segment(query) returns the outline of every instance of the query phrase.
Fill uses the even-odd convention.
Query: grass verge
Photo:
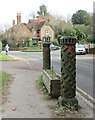
[[[22,50],[22,52],[42,52],[42,48],[39,47],[41,46],[31,46],[33,47],[29,47]]]
[[[11,60],[13,57],[9,55],[6,55],[2,53],[0,53],[0,59],[3,60]]]
[[[5,98],[7,94],[7,89],[8,85],[12,79],[12,76],[10,74],[0,71],[0,94],[2,95],[2,99],[3,98]],[[3,99],[1,100],[4,101]]]
[[[47,90],[44,84],[44,81],[43,76],[40,76],[37,80],[37,85],[41,92],[45,95],[45,99],[49,100],[50,98],[51,100],[51,96],[49,95]]]
[[[39,86],[39,88],[43,89],[44,87],[44,83],[43,76],[40,76],[37,80],[37,82]]]

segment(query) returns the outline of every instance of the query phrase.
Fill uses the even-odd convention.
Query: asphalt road
[[[93,97],[93,56],[91,55],[77,55],[76,58],[76,76],[77,86],[92,97]],[[60,51],[56,51],[58,52],[54,52],[52,55],[52,64],[54,67],[56,72],[59,74],[61,73],[60,70],[61,66],[60,55]]]
[[[93,97],[93,57],[90,55],[80,55],[76,56],[76,74],[77,86],[92,97]],[[42,53],[38,52],[40,53],[35,52],[37,53],[25,52],[19,52],[13,51],[15,52],[9,52],[9,54],[14,55],[18,57],[20,57],[24,58],[31,64],[32,61],[34,61],[38,64],[41,64],[42,66]],[[51,52],[51,66],[52,64],[54,68],[57,73],[60,74],[60,50],[55,51]]]

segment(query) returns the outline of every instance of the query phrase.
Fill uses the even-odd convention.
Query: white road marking
[[[76,59],[82,60],[85,59],[89,59],[87,60],[92,59],[93,61],[93,57],[77,57],[76,55]],[[55,60],[53,59],[57,60],[61,60],[61,57],[51,57],[51,59],[52,59]]]
[[[86,56],[84,57],[80,57],[76,56],[76,59],[93,59],[93,57]]]

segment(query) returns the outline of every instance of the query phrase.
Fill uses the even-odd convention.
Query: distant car
[[[76,54],[81,54],[85,55],[86,54],[86,50],[84,46],[85,45],[77,44],[76,45]]]
[[[55,50],[60,49],[60,47],[53,44],[51,44],[50,47],[51,50]]]

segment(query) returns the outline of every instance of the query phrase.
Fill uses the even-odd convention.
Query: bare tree
[[[36,12],[34,11],[30,11],[32,12],[28,15],[34,19],[36,18]]]

